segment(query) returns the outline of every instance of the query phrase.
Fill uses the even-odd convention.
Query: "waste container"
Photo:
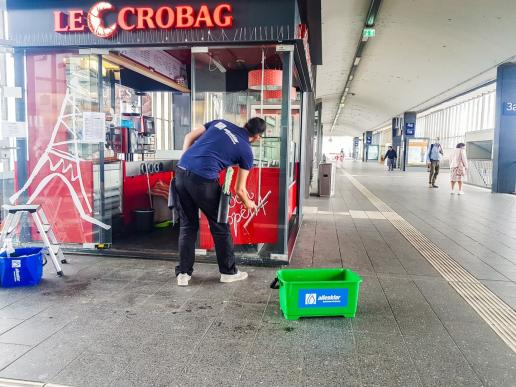
[[[318,177],[319,189],[319,196],[324,196],[328,197],[334,195],[335,187],[335,168],[333,163],[321,163],[319,166],[319,173]]]

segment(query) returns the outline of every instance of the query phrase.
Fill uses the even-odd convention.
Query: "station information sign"
[[[503,102],[502,113],[504,115],[516,115],[516,102]]]
[[[414,122],[410,122],[405,124],[405,135],[408,136],[413,136],[415,133],[415,124]]]

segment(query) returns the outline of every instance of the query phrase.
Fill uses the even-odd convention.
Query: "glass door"
[[[289,114],[291,87],[284,85],[283,66],[285,53],[276,51],[276,46],[256,46],[252,47],[235,47],[197,48],[192,51],[192,126],[197,127],[213,120],[220,119],[227,120],[241,127],[252,117],[261,117],[267,122],[267,130],[261,141],[253,144],[254,166],[249,175],[247,189],[251,199],[262,206],[256,215],[250,213],[234,194],[230,206],[229,221],[235,247],[240,254],[258,255],[263,258],[287,260],[288,218],[289,213],[288,200],[288,189],[294,173],[295,157],[291,161],[286,154],[290,152],[295,155],[295,145],[291,144],[292,134],[291,118]],[[202,215],[199,248],[213,251],[213,244],[206,220]],[[236,172],[231,186],[235,186]],[[284,106],[284,100],[288,100],[288,107]],[[290,145],[283,147],[283,142]]]

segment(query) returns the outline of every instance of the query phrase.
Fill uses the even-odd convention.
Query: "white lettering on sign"
[[[238,234],[238,227],[241,222],[246,220],[253,216],[253,211],[246,208],[241,200],[236,195],[231,198],[229,209],[230,208],[229,221],[228,219],[229,224],[233,226],[235,236],[239,235]],[[256,215],[258,215],[261,211],[265,216],[266,214],[265,208],[268,201],[265,201],[261,207],[257,211]],[[248,193],[248,198],[252,201],[256,195],[253,193]]]
[[[512,112],[516,112],[516,103],[511,102],[507,102],[506,105],[506,111]]]
[[[19,269],[17,267],[14,271],[13,275],[14,277],[14,282],[19,282],[21,281]]]
[[[340,302],[341,296],[339,295],[331,295],[329,296],[323,295],[318,297],[318,301],[327,302]]]

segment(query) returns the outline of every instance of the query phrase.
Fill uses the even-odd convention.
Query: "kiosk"
[[[16,83],[25,90],[18,107],[19,121],[27,121],[28,137],[16,154],[12,203],[41,205],[53,226],[58,240],[73,249],[101,249],[102,254],[168,258],[176,256],[178,225],[162,204],[182,148],[182,139],[189,130],[212,120],[222,118],[242,125],[252,116],[263,116],[267,123],[267,135],[253,147],[255,164],[249,178],[248,189],[252,198],[268,198],[259,213],[247,222],[250,215],[235,197],[231,203],[230,222],[238,255],[251,260],[288,262],[298,231],[306,182],[305,173],[306,138],[312,138],[314,70],[311,53],[320,47],[320,2],[285,0],[274,1],[254,0],[226,2],[210,1],[188,1],[179,5],[160,2],[131,0],[90,1],[7,0],[9,38],[15,50]],[[156,228],[146,233],[135,227],[135,211],[152,208]],[[198,243],[199,253],[214,256],[206,221],[201,216],[201,233]],[[25,237],[38,238],[31,226],[26,226]],[[320,64],[320,55],[316,54],[314,62]]]

